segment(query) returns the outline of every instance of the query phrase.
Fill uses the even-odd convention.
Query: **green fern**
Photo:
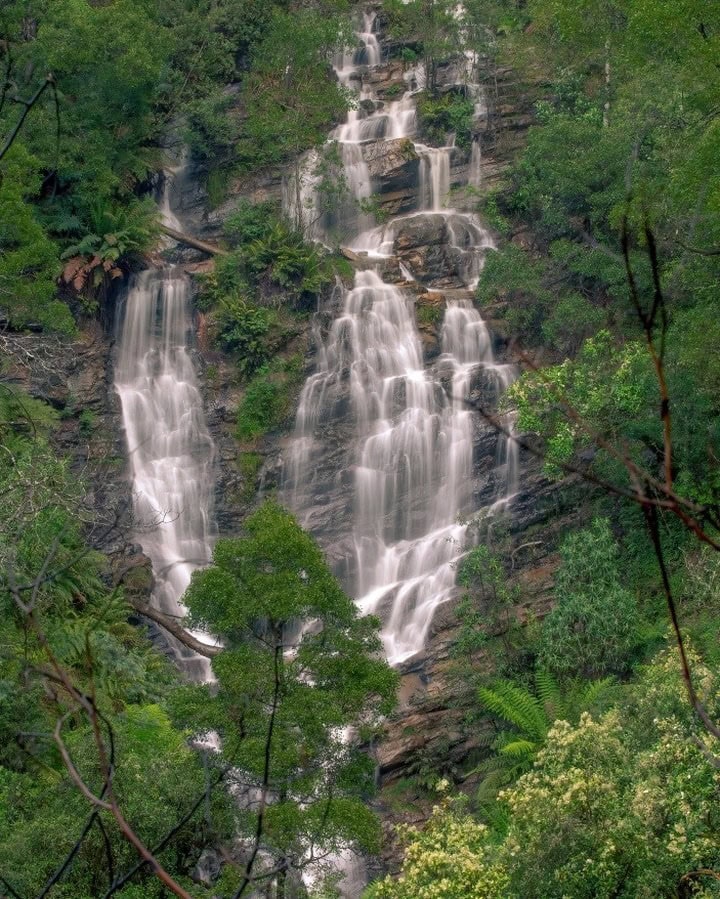
[[[492,688],[479,687],[478,692],[479,698],[486,709],[502,720],[512,725],[520,731],[537,740],[544,738],[548,728],[547,717],[541,701],[526,689],[507,681],[500,681]]]
[[[504,725],[491,744],[493,754],[478,765],[475,772],[483,776],[476,798],[487,818],[499,791],[513,782],[532,767],[537,753],[543,748],[552,725],[558,720],[576,721],[582,711],[596,705],[606,696],[614,681],[611,677],[589,682],[578,679],[563,685],[548,671],[537,670],[533,691],[510,681],[499,681],[491,687],[479,687],[478,696],[483,707]]]

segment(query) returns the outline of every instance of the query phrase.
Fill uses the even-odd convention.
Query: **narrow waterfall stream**
[[[454,595],[458,561],[466,551],[467,529],[460,519],[479,510],[472,508],[473,445],[476,417],[467,404],[474,380],[483,376],[500,394],[514,378],[514,367],[495,363],[489,332],[470,299],[447,291],[439,358],[427,370],[410,290],[382,280],[382,263],[394,256],[396,235],[410,219],[440,222],[466,288],[475,287],[486,253],[494,243],[475,215],[448,209],[452,145],[436,148],[413,141],[416,129],[415,94],[423,82],[419,70],[405,72],[406,91],[399,100],[379,103],[365,76],[381,63],[372,14],[367,13],[357,36],[362,48],[335,60],[338,78],[357,92],[361,103],[328,138],[339,143],[348,184],[356,201],[369,197],[371,185],[362,149],[370,142],[409,138],[419,159],[418,210],[379,226],[364,227],[350,236],[349,246],[379,265],[356,273],[353,289],[343,290],[341,310],[325,336],[316,332],[317,370],[306,381],[298,406],[295,434],[285,458],[284,489],[286,500],[310,531],[324,492],[317,466],[335,422],[350,410],[356,434],[335,477],[351,492],[352,531],[345,543],[349,557],[342,566],[346,584],[362,610],[382,617],[384,646],[390,663],[398,664],[423,650],[436,608]],[[497,463],[501,487],[494,506],[505,506],[517,486],[517,453],[514,441],[498,439]],[[312,212],[315,238],[328,240],[324,227],[357,225],[358,221],[330,221]],[[310,210],[319,208],[314,184],[305,185],[303,201]],[[480,149],[474,150],[469,180],[479,184]],[[479,115],[485,108],[479,96],[474,107]],[[412,268],[402,267],[405,276],[414,279]]]
[[[204,416],[203,402],[189,349],[191,342],[190,293],[187,276],[177,267],[170,266],[143,272],[134,278],[127,293],[119,336],[119,350],[115,373],[115,388],[120,398],[132,481],[136,538],[151,561],[155,582],[152,600],[166,615],[181,616],[185,613],[180,601],[195,569],[209,562],[214,534],[213,505],[215,451]],[[204,681],[211,679],[209,660],[196,654],[165,635],[180,668],[190,679]],[[167,179],[160,207],[164,217],[174,227],[181,225],[171,210],[170,178]],[[201,640],[210,641],[209,635],[196,634]]]

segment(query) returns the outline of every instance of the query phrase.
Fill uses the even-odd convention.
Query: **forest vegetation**
[[[425,827],[399,826],[396,870],[367,887],[367,899],[643,899],[720,896],[720,171],[720,8],[701,0],[468,0],[460,19],[451,0],[387,0],[381,5],[396,60],[423,64],[427,77],[418,117],[426,139],[453,131],[459,147],[470,146],[469,98],[436,90],[437,68],[466,49],[482,57],[489,95],[499,68],[507,67],[537,100],[526,142],[492,192],[477,192],[476,210],[498,238],[475,291],[478,309],[501,308],[522,374],[503,399],[528,450],[541,455],[548,480],[583,482],[584,526],[561,536],[552,607],[542,619],[514,614],[522,598],[509,583],[502,528],[468,552],[458,570],[460,623],[450,655],[458,705],[480,748],[459,767],[438,753],[420,757],[402,786],[433,810]],[[336,896],[334,860],[346,848],[377,856],[383,843],[370,747],[393,708],[398,676],[381,658],[378,620],[360,616],[309,535],[271,498],[248,515],[240,534],[217,541],[211,566],[195,574],[185,598],[188,628],[207,628],[221,640],[210,684],[184,684],[136,616],[131,572],[118,572],[105,549],[129,539],[113,510],[97,521],[85,499],[89,489],[55,439],[64,412],[18,388],[7,374],[9,354],[0,371],[0,897],[151,899],[164,896],[302,895],[297,873],[318,860],[309,895]],[[6,0],[0,10],[0,348],[17,337],[68,340],[113,306],[121,285],[158,248],[162,233],[153,197],[167,158],[166,136],[173,131],[202,165],[209,202],[220,207],[234,182],[285,165],[301,180],[301,154],[317,147],[316,171],[329,207],[347,192],[325,136],[356,101],[331,74],[331,54],[352,40],[353,3],[342,0]],[[222,254],[201,283],[196,307],[209,318],[211,343],[231,360],[244,391],[236,423],[240,462],[253,484],[260,462],[255,442],[285,421],[304,369],[295,341],[320,296],[349,271],[338,249],[312,243],[300,204],[292,221],[271,203],[243,200],[223,222]],[[209,849],[223,861],[212,883],[200,876]],[[261,803],[242,802],[257,789]]]

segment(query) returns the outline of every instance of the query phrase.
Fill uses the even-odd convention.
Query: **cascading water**
[[[334,479],[352,490],[353,531],[341,542],[347,556],[339,566],[362,611],[379,614],[383,622],[383,640],[388,659],[396,665],[423,649],[435,609],[454,594],[458,561],[466,550],[466,527],[458,521],[472,512],[473,448],[477,418],[466,403],[474,384],[481,379],[499,394],[514,378],[513,366],[495,364],[488,330],[469,298],[448,296],[440,340],[440,355],[430,371],[426,369],[410,293],[384,281],[377,270],[358,271],[352,290],[342,290],[342,309],[325,336],[316,330],[317,370],[306,382],[299,402],[295,433],[285,460],[285,499],[311,531],[326,490],[327,471],[318,467],[328,433],[349,407],[357,436],[340,463],[336,460]],[[492,238],[473,215],[448,209],[453,145],[436,148],[413,142],[419,160],[418,211],[357,233],[349,245],[372,261],[393,257],[396,236],[413,218],[440,220],[448,247],[457,256],[459,277],[467,287],[474,287]],[[336,61],[339,79],[355,88],[363,102],[330,137],[353,146],[352,166],[359,166],[364,142],[414,136],[416,124],[414,94],[418,87],[416,75],[407,76],[408,90],[398,102],[379,104],[362,79],[377,50],[367,47],[372,28],[368,17],[358,37],[367,49]],[[507,503],[517,484],[517,451],[513,440],[498,439],[498,480],[502,483],[495,507]],[[405,278],[414,280],[412,269],[401,263]],[[355,184],[355,175],[346,169],[348,184]]]
[[[152,601],[165,614],[180,617],[185,613],[180,601],[195,569],[209,562],[214,533],[213,500],[215,451],[204,416],[202,399],[189,350],[191,333],[189,283],[181,269],[171,266],[141,273],[132,281],[125,301],[114,384],[120,398],[133,486],[134,513],[138,540],[151,561],[155,579]],[[210,679],[209,661],[185,648],[168,635],[168,641],[182,670],[193,680]],[[169,178],[159,207],[169,225],[180,226],[170,208]],[[201,640],[212,641],[208,635],[196,634]]]

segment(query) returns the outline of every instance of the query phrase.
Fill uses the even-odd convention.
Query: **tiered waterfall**
[[[454,594],[458,562],[467,548],[467,527],[461,522],[472,512],[473,447],[477,418],[468,402],[473,384],[483,378],[501,392],[513,378],[512,366],[495,364],[489,332],[465,290],[446,291],[439,357],[427,369],[415,316],[412,269],[403,267],[406,283],[388,283],[381,274],[395,253],[396,234],[413,219],[439,223],[465,289],[475,287],[491,238],[475,215],[449,208],[452,140],[444,147],[430,147],[416,141],[415,95],[422,82],[419,70],[405,72],[406,93],[397,100],[381,102],[368,86],[373,68],[381,63],[372,14],[367,14],[357,36],[362,47],[335,60],[338,79],[358,92],[358,105],[329,137],[339,144],[347,182],[357,202],[371,196],[373,184],[364,157],[365,148],[378,140],[409,139],[420,161],[416,211],[375,227],[366,215],[345,216],[346,203],[333,218],[310,212],[315,238],[329,242],[329,228],[342,235],[351,248],[366,260],[351,289],[341,288],[340,310],[325,336],[316,329],[317,367],[305,384],[299,403],[294,437],[285,458],[285,499],[311,531],[326,490],[321,480],[329,475],[319,460],[328,453],[327,440],[335,422],[350,411],[355,433],[335,471],[335,479],[346,486],[353,527],[344,544],[345,558],[333,560],[362,610],[382,617],[384,645],[390,662],[399,663],[423,650],[435,609]],[[502,477],[495,505],[507,503],[516,482],[516,451],[512,442],[500,439],[497,454]],[[302,201],[307,209],[319,208],[311,178],[303,184]],[[473,150],[468,178],[478,184],[479,150]],[[483,115],[484,106],[478,99],[475,113]]]

